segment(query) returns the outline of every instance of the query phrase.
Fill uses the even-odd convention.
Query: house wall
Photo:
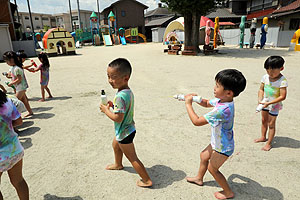
[[[0,24],[7,24],[9,25],[9,29],[11,40],[15,40],[16,38],[15,32],[14,28],[13,17],[11,13],[10,1],[6,0],[2,0],[0,1],[1,15],[0,20]]]
[[[163,38],[164,34],[166,28],[158,27],[159,28],[154,28],[150,29],[152,30],[152,42],[163,42]]]
[[[9,26],[7,25],[0,25],[0,39],[1,37],[0,44],[0,60],[4,59],[2,57],[2,55],[7,51],[12,51],[13,49],[10,36],[9,30]]]

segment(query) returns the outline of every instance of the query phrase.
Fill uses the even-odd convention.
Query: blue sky
[[[29,0],[30,2],[31,10],[32,12],[41,13],[46,13],[50,14],[57,13],[68,12],[69,8],[68,0]],[[97,0],[79,0],[80,4],[80,9],[97,11]],[[140,2],[148,6],[150,8],[147,10],[151,10],[157,7],[157,2],[158,4],[159,0],[137,0]],[[27,0],[16,0],[18,5],[19,11],[26,12],[28,12]],[[101,11],[108,6],[118,0],[99,0],[100,4],[100,11]],[[72,10],[77,9],[77,0],[71,0],[71,4]],[[9,0],[13,3],[14,3],[14,0]]]

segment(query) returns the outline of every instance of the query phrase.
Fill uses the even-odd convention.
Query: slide
[[[143,39],[146,44],[147,41],[146,36],[140,33],[137,35]]]
[[[112,46],[112,42],[110,36],[111,35],[103,35],[103,38],[105,46]]]
[[[41,49],[44,49],[43,42],[42,41],[38,41],[38,43]]]
[[[121,35],[120,38],[122,45],[126,45],[126,40],[124,36],[122,37]]]

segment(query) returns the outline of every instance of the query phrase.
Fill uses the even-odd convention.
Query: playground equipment
[[[116,18],[112,11],[111,11],[108,16],[109,20],[108,24],[109,26],[109,33],[112,37],[114,44],[120,44],[117,34],[116,25]]]
[[[125,33],[125,29],[121,28],[119,30],[119,34],[120,40],[122,44],[122,45],[126,45]]]
[[[74,39],[70,33],[64,29],[62,28],[52,28],[47,31],[42,39],[45,52],[50,56],[56,56],[61,54],[64,55],[74,55],[76,54],[75,49],[75,44]]]
[[[165,40],[164,39],[164,44],[181,44],[184,42],[182,41],[181,41],[176,33],[177,32],[171,32],[169,33],[168,33]]]
[[[289,50],[300,51],[300,40],[299,42],[300,38],[300,26],[299,28],[294,34],[292,38],[290,48]]]
[[[98,16],[94,13],[96,12],[93,12],[90,17],[91,32],[92,36],[92,41],[93,45],[100,46],[101,42],[101,39],[99,33],[99,23]]]
[[[138,28],[129,28],[131,29],[126,29],[125,32],[125,37],[127,42],[134,43],[138,43],[139,39],[139,37],[143,39],[142,40],[144,41],[145,44],[147,41],[146,36],[140,33],[138,33]]]
[[[244,44],[244,39],[245,33],[244,35],[245,29],[246,16],[242,16],[241,18],[241,22],[239,27],[240,29],[240,48],[243,48]]]
[[[250,48],[253,48],[255,43],[255,36],[256,30],[257,18],[253,18],[252,21],[250,28],[250,32],[251,32],[249,43],[250,43]]]
[[[263,25],[261,27],[261,36],[260,45],[260,49],[264,48],[264,47],[266,43],[267,37],[266,37],[268,29],[268,17],[264,17],[263,20]]]
[[[206,23],[205,34],[206,32],[205,41],[205,45],[209,45],[210,41],[210,37],[211,31],[210,22],[209,19]]]
[[[214,40],[213,44],[214,48],[217,48],[218,32],[219,32],[219,17],[216,17],[215,20],[214,35]]]
[[[101,32],[103,40],[105,46],[111,46],[113,45],[109,32],[109,28],[110,30],[109,26],[105,25],[101,26]]]

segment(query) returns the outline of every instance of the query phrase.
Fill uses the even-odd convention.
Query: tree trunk
[[[200,52],[199,43],[199,35],[200,21],[201,15],[199,13],[195,12],[192,15],[192,28],[191,41],[192,45],[190,46],[194,46],[198,54]]]
[[[184,15],[184,32],[185,36],[184,34],[185,39],[184,44],[186,46],[193,46],[192,39],[192,14],[190,13]]]

